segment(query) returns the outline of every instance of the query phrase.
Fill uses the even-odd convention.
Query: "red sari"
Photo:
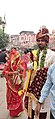
[[[7,91],[6,95],[7,101],[7,109],[9,110],[10,114],[10,116],[14,117],[15,116],[19,115],[23,110],[23,97],[24,93],[22,92],[19,96],[18,91],[23,90],[23,86],[22,81],[25,81],[23,80],[25,76],[25,70],[26,72],[25,67],[26,66],[24,62],[21,60],[18,52],[14,50],[15,51],[11,51],[10,54],[10,60],[7,61],[4,68],[3,72],[3,76],[4,75],[6,79]],[[19,74],[15,73],[18,72],[19,72]]]

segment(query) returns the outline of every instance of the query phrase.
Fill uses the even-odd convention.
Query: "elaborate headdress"
[[[39,31],[36,35],[36,40],[41,39],[39,38],[44,38],[47,43],[49,42],[49,33],[48,29],[44,26],[45,27],[41,27]]]
[[[20,54],[17,50],[13,48],[10,52],[10,58],[11,64],[11,68],[13,71],[17,70],[17,66],[19,61]]]

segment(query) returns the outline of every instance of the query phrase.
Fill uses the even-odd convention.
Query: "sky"
[[[5,32],[11,35],[18,34],[20,34],[18,33],[24,30],[27,31],[35,31],[33,32],[37,33],[39,29],[42,25],[45,25],[49,30],[51,34],[51,32],[54,28],[55,30],[55,0],[0,0],[0,15],[3,19],[4,14],[6,17],[6,19]]]

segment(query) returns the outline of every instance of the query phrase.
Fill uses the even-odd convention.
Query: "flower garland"
[[[40,63],[40,68],[44,67],[45,58],[47,53],[47,47],[45,47],[43,51],[43,52]],[[38,49],[37,56],[38,58],[37,63],[39,66],[39,61],[40,49]]]

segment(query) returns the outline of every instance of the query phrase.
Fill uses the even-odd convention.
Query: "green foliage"
[[[5,48],[7,45],[9,37],[9,35],[4,32],[4,29],[1,29],[2,24],[3,20],[2,22],[2,17],[0,17],[0,49]]]
[[[2,29],[0,29],[0,49],[3,48],[5,48],[6,47],[8,43],[9,35],[5,33],[4,34]]]
[[[2,17],[0,17],[0,26],[2,22]]]
[[[47,47],[45,47],[43,51],[43,52],[40,63],[40,68],[43,68],[44,66],[45,59],[47,52]],[[38,58],[38,62],[37,63],[39,67],[39,61],[40,49],[38,48],[37,56]]]

